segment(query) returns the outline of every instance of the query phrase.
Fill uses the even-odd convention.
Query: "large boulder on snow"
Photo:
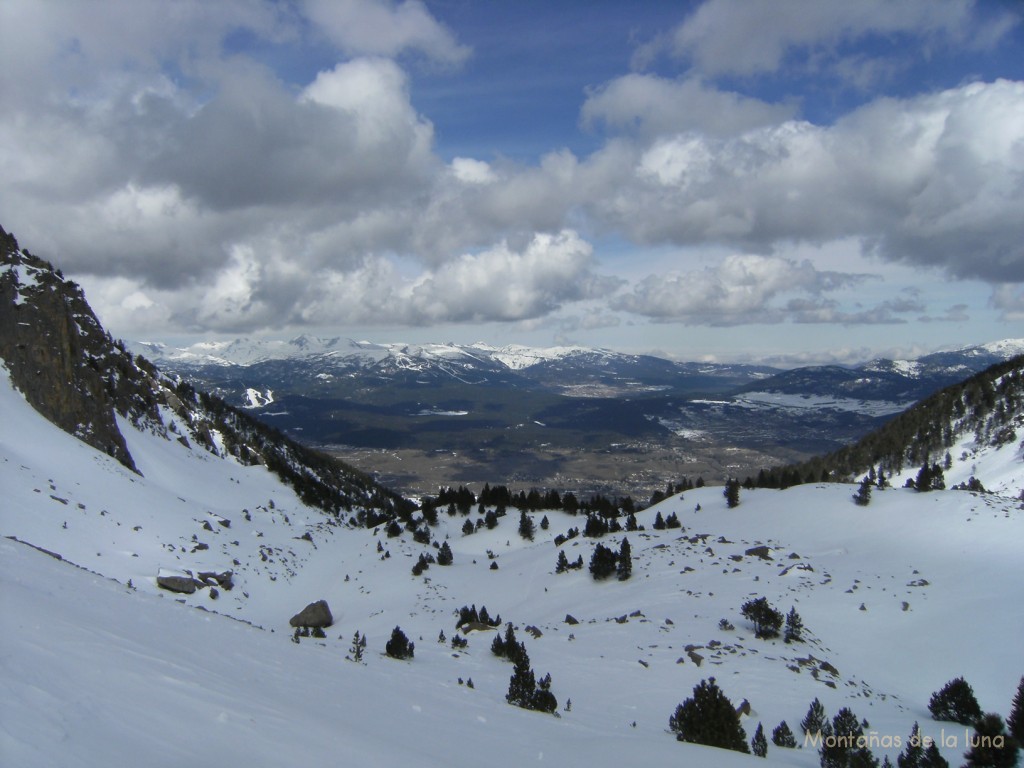
[[[290,626],[295,627],[324,628],[333,625],[333,617],[326,600],[320,600],[308,605],[301,611],[290,619]]]
[[[157,577],[157,586],[166,590],[178,593],[193,594],[196,590],[196,583],[192,575],[178,572],[165,571],[161,571]]]

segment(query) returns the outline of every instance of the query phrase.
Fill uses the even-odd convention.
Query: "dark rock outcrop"
[[[48,263],[20,250],[16,239],[0,228],[0,356],[6,361],[13,383],[37,411],[60,428],[113,457],[130,469],[137,470],[117,425],[110,389],[117,383],[109,373],[121,367],[111,357],[114,350],[123,357],[122,364],[131,364],[127,353],[115,347],[88,305],[79,286],[67,280]]]
[[[320,600],[308,605],[301,611],[290,619],[290,626],[295,627],[324,628],[331,626],[333,623],[333,617],[326,600]]]
[[[159,575],[157,578],[157,586],[161,588],[172,592],[188,594],[193,594],[196,590],[196,582],[192,576],[184,575]]]

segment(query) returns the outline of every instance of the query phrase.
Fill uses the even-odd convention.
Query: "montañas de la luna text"
[[[943,728],[937,737],[924,735],[905,737],[871,731],[866,734],[854,735],[846,735],[824,734],[820,731],[805,733],[804,746],[853,749],[858,748],[876,749],[902,748],[905,743],[913,747],[927,748],[934,743],[940,747],[955,749],[963,747],[983,747],[1001,749],[1005,746],[1005,736],[1001,734],[995,736],[974,734],[970,728],[964,728],[963,732],[953,731],[948,733]]]

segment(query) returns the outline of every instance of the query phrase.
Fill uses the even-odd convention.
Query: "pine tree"
[[[988,713],[978,718],[974,725],[975,734],[969,739],[970,748],[965,754],[966,762],[963,768],[1015,768],[1019,764],[1018,743],[1014,737],[1006,732],[1005,725],[1001,717],[994,713]]]
[[[858,506],[866,506],[870,504],[873,482],[866,476],[861,482],[857,492],[853,495],[853,499]]]
[[[819,700],[816,697],[811,704],[805,717],[801,722],[801,726],[802,730],[805,735],[815,735],[819,733],[823,733],[827,720],[825,709]]]
[[[1011,706],[1011,710],[1006,723],[1008,729],[1011,734],[1020,744],[1024,745],[1024,676],[1020,681],[1014,698]]]
[[[665,523],[660,511],[657,511],[655,519],[653,523],[653,528],[656,530],[664,530],[666,527]]]
[[[767,742],[761,722],[759,722],[750,744],[752,754],[761,758],[765,758],[767,754]]]
[[[506,701],[511,704],[523,708],[530,708],[536,687],[535,676],[529,665],[529,658],[524,658],[517,662],[510,680],[509,687],[506,697]]]
[[[919,764],[919,768],[949,768],[949,763],[941,755],[935,742],[931,741],[925,751]]]
[[[555,572],[558,573],[563,573],[568,570],[570,566],[566,556],[564,550],[560,550],[556,561]]]
[[[453,554],[447,541],[442,543],[442,544],[438,552],[437,559],[437,564],[443,566],[451,565],[453,561]]]
[[[506,648],[504,640],[500,634],[496,634],[493,641],[492,640],[491,649],[492,653],[500,658],[504,658],[506,655]]]
[[[795,748],[797,744],[796,740],[786,721],[782,721],[773,731],[772,736],[772,741],[775,746],[786,748]]]
[[[982,713],[972,688],[961,676],[950,681],[939,691],[933,694],[929,701],[928,708],[935,720],[956,722],[965,725],[970,725],[981,717]]]
[[[921,768],[921,764],[924,754],[924,749],[920,732],[919,724],[915,721],[910,735],[903,750],[897,758],[898,768]]]
[[[693,690],[693,697],[687,699],[677,707],[669,722],[670,729],[677,734],[677,739],[682,741],[733,750],[745,753],[749,752],[746,736],[737,713],[731,702],[718,687],[713,677],[700,682]]]
[[[623,581],[630,578],[632,571],[631,550],[627,539],[624,537],[621,544],[617,562],[617,572],[618,580]]]
[[[391,637],[387,643],[385,649],[387,656],[397,659],[412,659],[414,656],[414,643],[410,642],[400,627],[396,626],[392,633]]]
[[[530,709],[551,714],[555,712],[558,706],[556,698],[550,689],[551,683],[551,679],[550,672],[538,681],[537,688],[532,696]]]
[[[616,565],[616,554],[611,550],[601,544],[597,544],[593,553],[590,563],[589,570],[595,580],[601,580],[605,579],[615,571]]]
[[[741,608],[741,614],[755,625],[755,636],[762,638],[770,638],[778,636],[783,623],[783,615],[771,606],[764,597],[748,600]]]
[[[534,524],[532,519],[525,510],[521,511],[518,531],[521,537],[526,540],[532,541],[534,536]]]
[[[863,730],[859,720],[849,708],[842,707],[832,720],[832,735],[836,738],[823,740],[819,753],[821,768],[847,768],[852,754],[858,748],[854,746],[859,737],[863,736]]]
[[[353,638],[349,653],[348,659],[357,663],[362,663],[364,656],[364,650],[366,646],[366,640],[365,636],[361,636],[360,632],[356,631]]]
[[[727,506],[730,508],[734,508],[739,505],[740,482],[736,479],[730,478],[726,483],[723,493],[727,501]]]
[[[801,617],[792,607],[786,617],[784,635],[784,642],[788,643],[795,642],[802,642],[803,625]]]

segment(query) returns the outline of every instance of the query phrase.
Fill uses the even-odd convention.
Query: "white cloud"
[[[472,158],[456,157],[451,161],[450,168],[452,173],[459,182],[471,185],[486,184],[497,180],[497,176],[489,164]]]
[[[612,307],[662,321],[677,321],[693,325],[728,325],[781,322],[794,314],[794,305],[782,306],[774,300],[786,295],[799,294],[815,296],[863,280],[864,276],[817,271],[808,259],[800,262],[778,257],[744,254],[730,255],[713,267],[686,272],[651,275],[638,283],[631,292],[617,298]],[[807,303],[797,303],[795,310],[808,309]]]
[[[754,250],[769,250],[782,241],[820,242],[852,236],[872,241],[872,250],[881,258],[942,268],[952,275],[996,281],[1024,281],[1024,218],[1018,214],[1024,204],[1024,147],[1019,126],[1024,124],[1024,83],[1001,81],[975,84],[908,100],[885,99],[869,104],[826,128],[795,120],[757,129],[727,139],[691,132],[659,138],[645,148],[613,144],[587,161],[588,168],[601,163],[603,153],[632,157],[632,176],[620,178],[583,202],[598,220],[642,242],[688,244],[719,241]]]
[[[653,75],[633,73],[616,79],[590,92],[581,110],[581,120],[585,126],[604,125],[613,130],[634,133],[644,138],[690,131],[713,135],[731,135],[792,117],[795,111],[793,106],[776,105],[709,87],[697,79],[670,80]]]
[[[565,303],[603,295],[618,283],[597,277],[592,271],[593,248],[575,232],[568,230],[555,234],[536,234],[523,250],[514,250],[504,243],[481,253],[463,255],[417,281],[409,291],[410,313],[428,322],[451,321],[523,320],[548,314]]]
[[[452,33],[432,16],[425,4],[416,0],[407,0],[399,4],[383,0],[305,0],[304,7],[310,18],[346,53],[353,56],[376,55],[394,57],[406,51],[415,51],[438,63],[453,65],[463,62],[472,52],[468,47],[458,43]]]
[[[793,108],[718,90],[697,74],[672,80],[641,73],[616,78],[587,94],[579,119],[612,135],[588,157],[559,148],[528,164],[459,156],[445,163],[434,149],[434,125],[414,108],[408,74],[391,58],[411,53],[438,64],[459,64],[470,52],[418,2],[323,1],[303,4],[182,0],[171,15],[157,0],[108,0],[99,14],[81,3],[11,0],[0,4],[0,29],[19,29],[0,49],[0,178],[0,223],[87,284],[110,314],[132,328],[245,330],[331,323],[537,322],[558,313],[581,329],[616,324],[617,316],[584,308],[586,301],[609,298],[621,282],[599,275],[590,240],[615,239],[623,250],[666,244],[745,252],[708,270],[689,269],[645,279],[615,299],[615,309],[661,320],[723,324],[790,319],[821,323],[895,322],[915,311],[891,299],[851,307],[823,295],[853,277],[779,255],[798,245],[861,241],[871,257],[994,283],[992,306],[1009,319],[1020,319],[1024,231],[1024,82],[978,83],[907,99],[879,99],[825,127],[792,119]],[[852,4],[818,3],[790,29],[771,17],[757,35],[733,47],[717,26],[695,33],[732,5],[713,0],[684,23],[680,50],[710,73],[760,72],[779,66],[795,47],[809,52],[871,34],[908,31],[921,17],[922,3],[869,3],[876,17]],[[325,34],[346,57],[300,83],[288,82],[246,51],[229,50],[239,30],[268,45],[323,43]],[[967,5],[955,2],[937,9],[921,29],[947,36]],[[740,32],[755,21],[757,3],[735,7]]]
[[[814,2],[799,0],[777,0],[771,3],[747,2],[743,0],[707,0],[674,32],[673,52],[692,61],[696,70],[705,75],[752,75],[779,70],[795,52],[819,63],[822,56],[833,56],[840,45],[872,36],[890,36],[903,33],[925,38],[939,36],[959,40],[972,36],[980,44],[989,43],[1005,29],[1008,22],[1002,18],[979,28],[972,11],[974,0],[951,0],[941,3],[924,0],[859,0],[855,2],[840,0],[821,0]]]

